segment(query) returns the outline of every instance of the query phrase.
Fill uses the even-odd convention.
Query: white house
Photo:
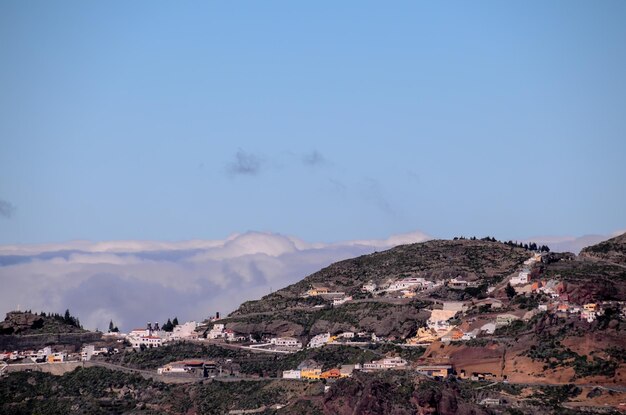
[[[232,341],[230,342],[237,341],[245,341],[246,337],[245,336],[237,335],[237,334],[234,330],[230,329],[225,329],[224,331],[224,335],[227,341]]]
[[[279,338],[273,338],[269,340],[271,344],[279,347],[292,348],[300,349],[302,347],[302,343],[295,338],[289,337],[281,337]]]
[[[488,334],[492,334],[495,332],[496,328],[496,324],[494,323],[487,323],[480,328],[480,330]]]
[[[308,345],[309,348],[314,348],[321,347],[325,345],[329,342],[330,338],[330,333],[326,332],[327,333],[322,333],[312,337]]]
[[[93,345],[85,345],[82,350],[81,353],[81,360],[84,361],[89,361],[94,354],[95,350],[95,346]]]
[[[503,327],[511,324],[513,321],[521,319],[519,317],[512,314],[498,314],[496,318],[496,327]]]
[[[463,341],[468,341],[476,338],[480,330],[478,329],[477,329],[472,330],[472,331],[464,333],[461,339]]]
[[[372,293],[377,289],[377,285],[375,283],[371,282],[370,282],[363,285],[361,290],[364,292],[368,292]]]
[[[137,337],[148,336],[151,334],[150,331],[144,328],[134,328],[128,335],[128,337]]]
[[[194,321],[190,321],[183,324],[180,324],[174,327],[171,335],[171,339],[174,340],[193,339],[197,339],[198,333],[195,331],[199,324]]]
[[[215,323],[212,328],[207,334],[207,338],[210,339],[214,339],[226,337],[225,336],[224,330],[225,332],[225,324]]]
[[[525,271],[521,271],[518,275],[511,278],[510,283],[512,286],[519,285],[524,285],[529,283],[530,281],[530,276],[529,272]]]
[[[369,363],[363,364],[363,370],[380,370],[404,367],[407,365],[407,361],[401,358],[397,357],[393,357],[391,358],[387,358]]]
[[[299,370],[285,370],[287,371],[283,371],[283,376],[281,376],[285,379],[301,379],[301,371]]]
[[[387,289],[387,291],[396,291],[416,287],[423,285],[426,281],[425,279],[420,277],[414,278],[405,278],[401,280],[398,280],[392,283]]]
[[[597,316],[597,314],[595,311],[583,310],[580,314],[580,316],[581,320],[585,320],[590,323],[596,320]]]
[[[459,277],[452,278],[448,283],[448,287],[456,289],[463,289],[469,287],[474,286],[477,284],[475,282],[471,282],[463,279],[462,277],[458,276]]]
[[[156,336],[142,336],[140,337],[129,337],[128,341],[129,340],[133,348],[138,349],[143,345],[149,348],[162,346],[163,342],[163,338]]]
[[[48,356],[52,354],[53,353],[51,347],[49,346],[47,346],[42,349],[38,350],[37,355],[37,359],[46,359],[47,361]]]

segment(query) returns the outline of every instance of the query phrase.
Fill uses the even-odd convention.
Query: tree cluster
[[[497,239],[493,237],[487,236],[479,239],[482,241],[495,242],[499,242],[509,246],[522,248],[528,251],[539,252],[550,252],[550,248],[546,245],[539,245],[534,242],[529,243],[515,242],[510,240],[505,242],[496,240]],[[453,240],[478,240],[478,238],[474,236],[467,238],[463,236],[455,237],[454,236]]]
[[[108,332],[111,333],[115,332],[115,333],[119,332],[119,330],[117,326],[115,325],[114,324],[112,320],[111,320],[109,324]]]
[[[40,312],[39,316],[45,317],[52,318],[56,320],[75,327],[83,329],[78,318],[71,315],[68,308],[63,315],[56,313],[50,313],[46,314],[44,311]],[[30,309],[28,312],[30,313]]]
[[[179,323],[177,317],[173,317],[175,318],[172,320],[168,318],[167,322],[165,323],[161,326],[162,330],[168,332],[172,332],[174,328],[175,327],[180,324]]]

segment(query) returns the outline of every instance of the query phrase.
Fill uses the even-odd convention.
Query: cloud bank
[[[244,301],[255,299],[300,280],[304,277],[336,261],[408,243],[421,242],[432,238],[420,232],[392,236],[385,240],[362,240],[333,243],[310,243],[293,237],[270,233],[249,232],[234,235],[224,240],[209,241],[203,240],[178,242],[134,241],[89,242],[80,241],[58,244],[34,245],[0,245],[0,312],[5,313],[19,307],[23,310],[63,312],[68,307],[88,329],[106,329],[111,319],[123,330],[144,326],[147,321],[164,321],[169,317],[177,316],[181,320],[202,320],[217,311],[224,313],[232,311]]]

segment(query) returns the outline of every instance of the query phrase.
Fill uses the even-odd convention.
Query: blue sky
[[[377,238],[418,229],[438,237],[487,234],[509,239],[543,235],[607,233],[626,227],[626,3],[622,1],[434,2],[310,2],[161,2],[1,1],[0,12],[0,243],[34,243],[73,240],[147,239],[152,240],[212,239],[247,230],[272,231],[318,241]]]

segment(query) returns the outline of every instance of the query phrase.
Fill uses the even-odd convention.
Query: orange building
[[[337,379],[341,377],[341,372],[338,368],[333,368],[329,370],[322,373],[321,376],[322,379]]]

